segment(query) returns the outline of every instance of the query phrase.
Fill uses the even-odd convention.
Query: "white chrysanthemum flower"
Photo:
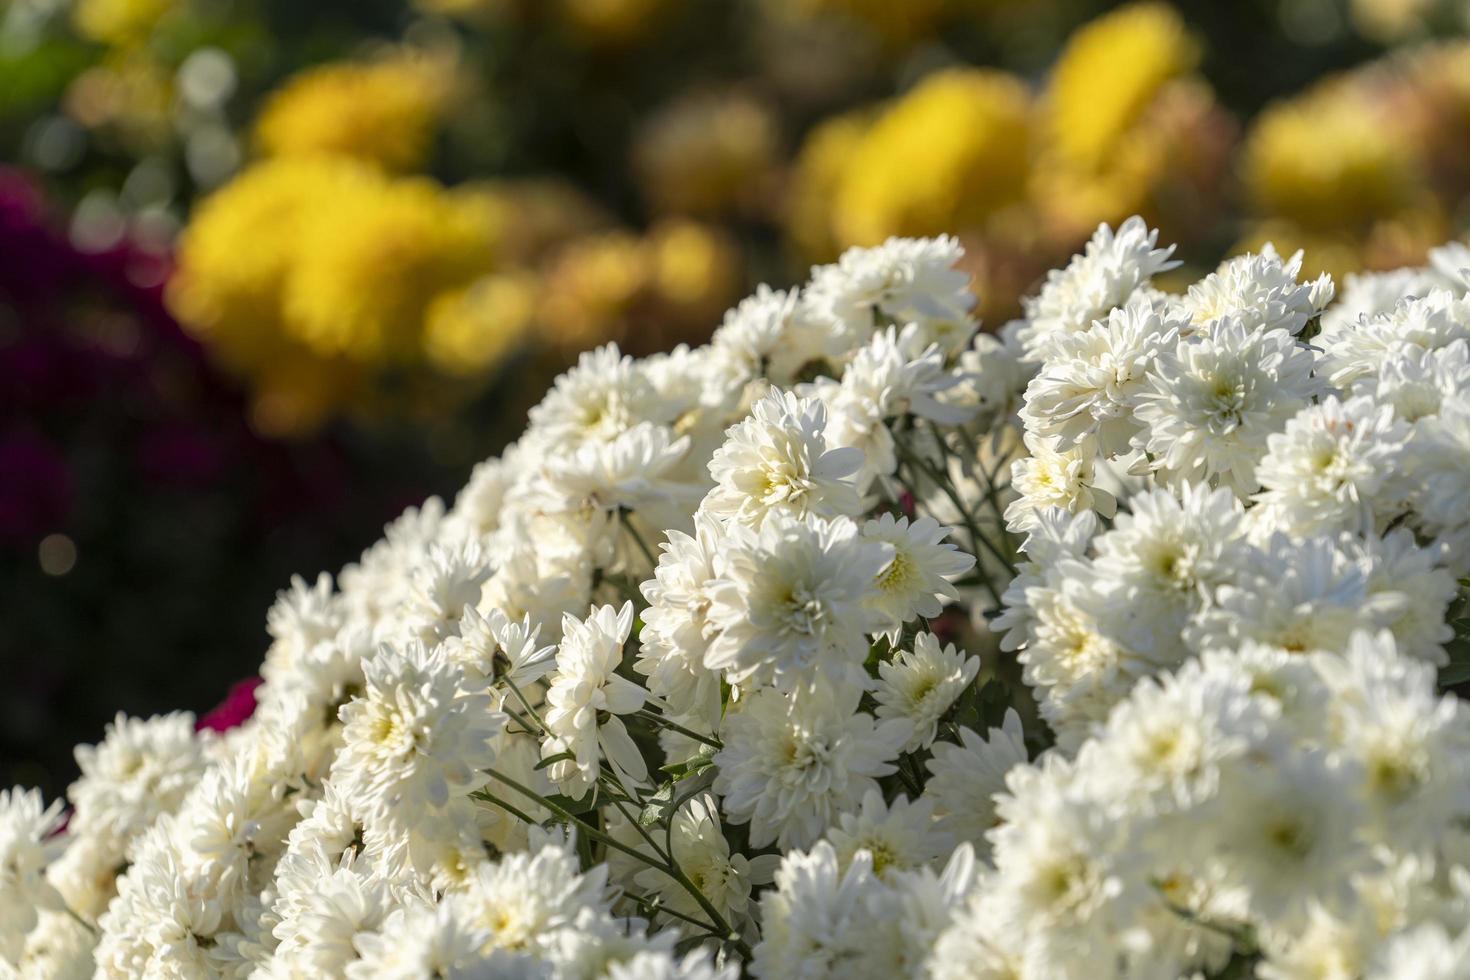
[[[868,790],[877,788],[876,778],[895,772],[895,761],[912,730],[908,722],[896,719],[877,723],[867,714],[854,712],[854,700],[823,686],[793,699],[769,689],[754,693],[741,711],[726,718],[723,735],[725,745],[716,756],[716,792],[722,796],[725,813],[735,823],[750,823],[751,844],[759,848],[775,842],[783,849],[811,846],[840,813],[857,805]]]
[[[1065,767],[1054,765],[1041,770],[1013,769],[1007,780],[1009,792],[997,801],[1003,823],[991,832],[997,876],[993,885],[1014,923],[1032,933],[1026,950],[1044,976],[1082,976],[1081,966],[1108,955],[1127,908],[1136,900],[1118,837],[1126,829],[1074,786],[1075,774]]]
[[[912,651],[897,651],[892,661],[879,661],[880,680],[874,696],[877,702],[876,715],[881,719],[900,718],[912,723],[914,731],[903,750],[910,752],[927,747],[935,740],[939,720],[973,681],[980,667],[979,657],[971,657],[950,643],[941,648],[939,639],[926,631],[915,636]]]
[[[426,978],[483,976],[504,980],[546,980],[549,967],[527,954],[495,950],[484,956],[480,951],[487,941],[487,932],[464,923],[458,905],[445,903],[435,906],[414,905],[393,910],[386,918],[378,931],[359,934],[353,942],[361,957],[347,966],[344,975],[349,980],[422,980]]]
[[[859,349],[842,375],[839,402],[850,399],[871,407],[870,412],[882,420],[908,415],[947,425],[968,421],[973,414],[970,410],[949,404],[940,397],[959,383],[959,377],[946,370],[944,353],[937,344],[925,343],[917,324],[909,323],[901,329],[890,327],[875,334],[865,346]]]
[[[1160,477],[1172,485],[1188,482],[1208,482],[1228,487],[1244,497],[1258,488],[1256,465],[1267,451],[1267,440],[1322,390],[1322,384],[1313,374],[1314,356],[1283,330],[1250,329],[1239,319],[1228,317],[1215,322],[1210,332],[1185,338],[1157,359],[1147,390],[1138,396],[1136,416],[1142,430],[1139,440]]]
[[[844,352],[842,336],[829,325],[810,316],[797,291],[773,290],[763,284],[755,292],[726,313],[720,327],[715,330],[710,342],[712,347],[728,354],[744,379],[767,377],[775,384],[790,385],[810,365],[837,361]]]
[[[958,363],[959,384],[945,395],[946,403],[970,407],[974,415],[974,424],[982,430],[1004,431],[1004,424],[1020,411],[1025,390],[1037,367],[1037,363],[1026,360],[1019,335],[1025,321],[1014,320],[1007,323],[998,334],[977,333],[970,348],[961,353]]]
[[[194,715],[185,711],[144,719],[129,718],[120,712],[106,728],[103,741],[96,746],[80,745],[74,752],[82,776],[67,789],[74,811],[67,827],[72,834],[99,838],[118,850],[163,814],[175,811],[192,788],[197,784],[207,764],[208,735],[196,734]]]
[[[959,728],[960,744],[936,741],[931,747],[932,757],[926,765],[932,777],[925,786],[925,796],[934,800],[939,829],[961,842],[968,842],[987,854],[990,849],[985,837],[996,824],[994,796],[1005,789],[1006,774],[1014,767],[1029,761],[1020,720],[1014,709],[1008,708],[1000,728],[990,728],[984,738],[967,727]]]
[[[331,779],[373,821],[405,833],[441,814],[453,798],[462,797],[488,781],[481,771],[492,764],[491,739],[503,726],[505,716],[493,711],[487,694],[465,692],[461,671],[439,650],[430,651],[416,642],[397,650],[385,647],[365,663],[365,693],[341,709],[344,744],[332,767]]]
[[[1284,262],[1271,243],[1266,243],[1259,254],[1250,253],[1225,260],[1215,271],[1190,287],[1181,304],[1196,330],[1208,334],[1219,321],[1227,317],[1236,320],[1249,332],[1256,330],[1282,330],[1291,335],[1299,334],[1309,320],[1321,313],[1334,296],[1335,289],[1331,277],[1324,273],[1315,282],[1298,282],[1304,253],[1300,249]]]
[[[911,522],[907,517],[895,518],[889,511],[864,524],[861,533],[862,539],[891,546],[892,558],[877,572],[874,591],[869,603],[888,631],[892,642],[903,624],[918,616],[928,618],[939,615],[947,603],[959,600],[959,594],[952,582],[975,565],[975,558],[958,550],[957,545],[945,541],[955,529],[939,525],[932,517],[921,517]]]
[[[1457,937],[1450,934],[1442,923],[1430,921],[1419,924],[1392,937],[1378,948],[1364,977],[1368,980],[1470,980],[1470,929],[1463,930]]]
[[[1351,389],[1351,394],[1366,396],[1378,403],[1392,405],[1398,418],[1410,424],[1438,414],[1444,402],[1463,397],[1463,393],[1470,390],[1470,341],[1458,340],[1448,346],[1431,350],[1408,346],[1387,354],[1377,373],[1360,378]]]
[[[1447,661],[1443,646],[1454,640],[1454,630],[1446,621],[1448,610],[1459,593],[1459,586],[1453,574],[1442,566],[1442,549],[1420,547],[1411,531],[1402,527],[1381,538],[1368,538],[1362,542],[1364,556],[1371,566],[1367,592],[1377,600],[1398,604],[1398,616],[1385,624],[1395,639],[1400,654],[1439,666]]]
[[[709,615],[713,604],[711,589],[717,577],[715,562],[723,543],[723,530],[715,520],[704,514],[696,515],[694,536],[676,530],[669,532],[652,579],[643,583],[640,590],[650,606],[643,612],[643,625],[635,670],[648,678],[648,689],[680,715],[697,714],[710,726],[718,721],[720,705],[719,675],[704,665],[705,650],[717,630]]]
[[[444,642],[445,657],[461,669],[466,692],[491,692],[497,710],[512,695],[511,686],[524,690],[555,668],[556,645],[539,645],[539,626],[532,626],[529,615],[515,622],[498,609],[492,608],[487,615],[472,607],[466,607],[457,634]]]
[[[357,940],[376,931],[407,896],[387,879],[360,869],[355,855],[348,853],[335,868],[323,859],[310,885],[295,890],[277,902],[274,910],[280,920],[273,931],[278,944],[264,974],[272,977],[319,976],[342,976],[347,967],[358,959]]]
[[[1014,980],[1026,976],[1024,951],[1026,940],[1024,931],[1005,917],[1004,911],[983,880],[970,894],[968,900],[955,917],[951,925],[938,936],[926,965],[927,976],[935,980]]]
[[[1239,888],[1251,914],[1275,929],[1289,932],[1306,924],[1308,911],[1318,896],[1330,897],[1346,889],[1353,875],[1367,866],[1369,854],[1361,833],[1364,811],[1344,774],[1319,755],[1300,754],[1263,766],[1230,768],[1220,786],[1221,798],[1230,801],[1203,830],[1208,838],[1201,843],[1216,855],[1212,875],[1223,888]]]
[[[489,936],[487,949],[548,955],[560,934],[573,928],[582,913],[607,911],[607,866],[602,864],[583,874],[579,871],[577,855],[569,844],[561,845],[554,841],[540,842],[531,851],[507,855],[498,862],[483,865],[467,891],[452,896],[450,901],[456,905],[460,921],[469,927],[484,930]]]
[[[552,450],[568,450],[609,440],[641,422],[665,423],[671,420],[669,407],[649,380],[641,364],[620,352],[614,343],[584,353],[573,369],[558,377],[542,402],[530,410],[530,427],[525,441]]]
[[[1219,795],[1223,773],[1233,762],[1261,749],[1268,737],[1271,716],[1252,692],[1249,677],[1243,673],[1196,678],[1187,666],[1179,679],[1143,679],[1109,717],[1092,752],[1079,757],[1078,764],[1097,783],[1099,795],[1121,813],[1133,811],[1171,812],[1200,806]]]
[[[430,647],[458,633],[460,620],[465,610],[480,601],[483,585],[492,572],[488,556],[477,539],[470,539],[455,547],[432,545],[424,562],[413,570],[407,604],[400,613],[405,632],[398,636],[394,630],[378,639],[391,641],[414,637]]]
[[[512,445],[506,449],[501,457],[493,457],[481,462],[474,467],[467,483],[457,494],[446,518],[446,524],[452,528],[450,534],[460,537],[486,538],[499,529],[502,509],[517,480],[517,466],[520,462],[516,447]]]
[[[582,621],[568,615],[563,625],[563,638],[557,657],[557,668],[546,697],[545,723],[551,735],[543,745],[543,759],[571,753],[572,759],[559,759],[549,765],[548,776],[572,796],[582,796],[597,779],[600,761],[605,757],[619,773],[639,783],[649,776],[641,753],[630,737],[620,716],[641,710],[648,696],[645,689],[616,673],[634,621],[634,605],[627,601],[619,610],[610,605],[598,606]]]
[[[900,936],[896,896],[872,873],[871,860],[865,853],[857,856],[843,869],[831,844],[820,842],[808,853],[793,851],[785,855],[776,877],[777,887],[761,897],[762,939],[749,966],[753,975],[764,980],[779,980],[789,977],[851,977],[857,980],[896,976]]]
[[[708,615],[719,631],[706,648],[705,667],[724,672],[731,683],[773,683],[788,689],[812,684],[825,673],[828,682],[857,678],[869,647],[867,634],[879,624],[870,602],[876,592],[875,577],[893,560],[893,545],[864,539],[855,523],[845,518],[829,522],[813,516],[800,520],[774,516],[757,532],[733,526],[720,560],[721,576],[709,589],[712,602]]]
[[[919,325],[925,345],[935,342],[948,353],[957,353],[967,345],[977,326],[970,312],[976,300],[969,290],[970,275],[956,268],[964,253],[957,240],[949,235],[931,239],[891,238],[875,248],[851,248],[844,252],[835,264],[816,267],[803,299],[809,315],[841,338],[843,350],[853,350],[867,342],[873,331],[891,323]]]
[[[1307,535],[1348,531],[1368,534],[1381,527],[1400,510],[1403,492],[1397,480],[1409,434],[1408,426],[1394,417],[1392,406],[1378,405],[1362,397],[1343,402],[1331,397],[1300,412],[1287,423],[1283,432],[1268,437],[1268,452],[1257,467],[1257,478],[1263,488],[1256,501],[1294,535]]]
[[[708,949],[700,948],[681,956],[662,950],[641,950],[621,962],[609,963],[606,974],[607,980],[737,980],[740,974],[738,963],[730,962],[723,966],[716,966]]]
[[[540,631],[539,636],[547,642],[559,642],[564,615],[587,609],[591,594],[591,569],[581,565],[573,566],[540,552],[529,538],[508,546],[501,555],[498,569],[485,584],[479,606],[480,611],[498,610],[511,621],[527,620]]]
[[[1029,432],[1052,442],[1060,450],[1095,444],[1102,455],[1124,455],[1141,430],[1134,411],[1140,397],[1147,389],[1149,372],[1159,354],[1173,348],[1183,322],[1158,309],[1148,297],[1136,296],[1085,328],[1058,335],[1051,343],[1041,370],[1028,384],[1021,416]]]
[[[1098,530],[1098,516],[1090,510],[1074,516],[1062,508],[1048,508],[1037,513],[1034,527],[1027,533],[1022,549],[1028,560],[1021,563],[1017,574],[1002,595],[1002,611],[990,624],[992,631],[1002,634],[1000,648],[1007,652],[1020,649],[1032,638],[1035,619],[1031,596],[1042,598],[1054,591],[1059,568],[1064,560],[1082,560]]]
[[[1422,297],[1437,288],[1445,288],[1450,284],[1430,268],[1405,268],[1380,272],[1350,273],[1346,276],[1334,302],[1321,314],[1322,334],[1332,337],[1352,329],[1361,320],[1389,313],[1404,299]]]
[[[1179,263],[1170,259],[1174,247],[1156,248],[1158,232],[1149,230],[1141,217],[1132,216],[1115,231],[1105,224],[1100,225],[1082,253],[1074,256],[1065,269],[1050,271],[1040,293],[1024,302],[1028,323],[1021,335],[1029,358],[1042,361],[1058,337],[1087,330],[1095,320],[1106,317],[1111,310],[1126,303],[1137,289],[1148,284],[1154,274],[1177,267]]]
[[[55,911],[41,911],[37,925],[28,934],[23,952],[15,967],[13,976],[43,978],[47,980],[91,980],[95,975],[94,949],[97,937],[91,927],[66,913]],[[8,966],[0,959],[0,972]]]
[[[267,630],[273,641],[267,653],[262,673],[268,676],[269,669],[284,672],[290,671],[318,644],[331,641],[343,627],[345,610],[341,599],[334,594],[332,577],[323,571],[310,586],[299,576],[292,576],[290,589],[280,591],[267,614]]]
[[[135,849],[129,871],[118,879],[118,894],[97,922],[100,935],[95,954],[98,977],[116,978],[152,976],[182,979],[212,975],[218,968],[211,954],[215,935],[225,920],[226,910],[208,877],[189,867],[170,839],[179,828],[166,816],[142,835],[142,846]]]
[[[1470,299],[1444,289],[1434,289],[1421,296],[1401,298],[1389,311],[1352,322],[1324,321],[1324,328],[1314,342],[1322,348],[1324,365],[1330,383],[1340,389],[1347,389],[1360,378],[1376,373],[1385,356],[1406,346],[1431,350],[1447,346],[1457,340],[1470,338]]]
[[[700,509],[723,520],[759,528],[772,513],[796,518],[809,514],[830,518],[857,514],[861,504],[851,478],[862,464],[862,453],[852,448],[829,448],[824,432],[827,426],[826,408],[819,400],[799,398],[791,393],[776,393],[754,404],[750,417],[728,430],[726,442],[712,457],[708,468],[717,485],[705,497]]]
[[[1412,497],[1415,514],[1419,523],[1428,534],[1437,536],[1451,557],[1448,563],[1452,571],[1463,575],[1470,567],[1470,399],[1462,393],[1445,403],[1439,415],[1416,424],[1409,454],[1410,478],[1415,487]]]
[[[51,840],[61,824],[62,801],[57,800],[46,806],[39,791],[15,789],[0,790],[0,960],[19,961],[23,952],[25,936],[37,923],[39,910],[48,909],[60,911],[64,907],[60,896],[44,875],[46,866],[62,844]]]
[[[1236,649],[1249,640],[1290,653],[1343,650],[1354,630],[1384,628],[1401,614],[1406,601],[1399,595],[1371,590],[1372,564],[1368,558],[1343,552],[1330,537],[1295,541],[1278,534],[1262,550],[1252,551],[1233,582],[1220,586],[1213,605],[1198,612],[1185,631],[1186,642],[1196,651]]]
[[[1151,651],[1157,660],[1176,660],[1183,654],[1180,635],[1188,616],[1210,602],[1216,587],[1232,580],[1247,557],[1242,506],[1229,491],[1185,484],[1177,496],[1171,491],[1159,489],[1134,495],[1128,502],[1129,512],[1118,514],[1113,528],[1092,540],[1095,553],[1092,578],[1126,615],[1113,619],[1123,630],[1117,637],[1134,650]]]
[[[1377,824],[1377,834],[1386,845],[1408,852],[1434,848],[1449,828],[1470,815],[1470,785],[1467,781],[1467,751],[1470,747],[1470,715],[1456,696],[1440,697],[1434,690],[1433,672],[1420,662],[1402,659],[1390,635],[1358,632],[1344,651],[1346,664],[1332,663],[1321,668],[1335,694],[1330,717],[1336,745],[1356,764],[1362,780],[1361,794]]]
[[[636,521],[636,531],[648,538],[666,528],[684,526],[704,487],[679,482],[676,471],[689,451],[690,439],[676,436],[667,426],[640,423],[607,440],[585,445],[545,461],[527,489],[527,505],[533,510],[532,530],[538,534],[553,524],[552,530],[577,545],[577,557],[601,568],[647,567],[634,541],[626,540],[620,521]]]
[[[936,828],[934,820],[934,801],[924,798],[911,803],[901,795],[890,805],[885,803],[880,792],[874,789],[865,794],[857,810],[840,814],[837,822],[825,835],[836,852],[840,867],[847,868],[861,851],[868,855],[874,876],[887,881],[901,873],[927,867],[949,851],[953,843],[947,834]]]
[[[1025,441],[1030,454],[1013,462],[1011,472],[1011,487],[1019,496],[1008,505],[1003,515],[1008,529],[1014,533],[1028,533],[1037,527],[1039,515],[1048,509],[1059,508],[1071,514],[1094,512],[1108,518],[1116,511],[1116,501],[1112,495],[1098,486],[1095,468],[1095,448],[1088,445],[1059,451],[1052,444],[1028,434]]]

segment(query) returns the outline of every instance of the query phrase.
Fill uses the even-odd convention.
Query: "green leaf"
[[[661,784],[645,803],[639,815],[639,824],[646,828],[655,826],[671,816],[676,784],[674,780],[668,780]]]
[[[560,761],[569,760],[575,761],[576,755],[568,750],[542,759],[534,767],[534,771],[540,771]]]
[[[684,762],[667,764],[661,767],[661,771],[668,773],[674,783],[699,775],[714,766],[714,747],[704,746],[697,755]]]

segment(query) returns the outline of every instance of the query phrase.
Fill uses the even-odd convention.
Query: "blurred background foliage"
[[[958,234],[966,244],[987,324],[1004,323],[1045,270],[1066,260],[1097,224],[1140,212],[1180,246],[1191,276],[1269,238],[1335,275],[1411,262],[1470,221],[1470,45],[1462,0],[1186,0],[1117,4],[1065,0],[0,0],[0,525],[0,757],[3,779],[60,791],[71,777],[70,745],[95,739],[113,711],[205,710],[260,659],[265,606],[290,577],[349,561],[399,508],[431,492],[448,493],[522,427],[525,410],[579,350],[611,340],[637,354],[705,340],[728,306],[759,281],[789,282],[844,249],[898,235]]]

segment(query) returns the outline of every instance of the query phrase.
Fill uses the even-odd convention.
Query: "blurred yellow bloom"
[[[280,298],[299,254],[299,239],[309,209],[351,183],[365,179],[361,165],[341,158],[269,160],[251,168],[198,205],[177,246],[177,270],[170,280],[168,298],[174,314],[233,370],[252,373],[279,359],[290,344],[282,320]]]
[[[737,91],[717,94],[702,94],[679,99],[650,118],[634,139],[633,162],[644,197],[655,210],[707,217],[748,207],[767,198],[769,178],[778,150],[777,123],[770,109],[758,100]]]
[[[784,207],[787,236],[802,260],[812,264],[830,261],[841,251],[833,232],[832,213],[837,190],[851,156],[867,131],[871,118],[871,112],[859,110],[830,118],[819,123],[806,137],[794,163]]]
[[[707,339],[723,310],[732,302],[739,287],[738,252],[723,234],[712,227],[684,220],[662,222],[643,236],[622,230],[601,233],[573,242],[560,252],[548,270],[539,316],[547,329],[549,342],[562,352],[571,353],[614,339],[626,349],[639,354],[665,350],[681,341],[699,342]]]
[[[447,374],[469,376],[481,374],[503,361],[521,345],[532,325],[537,307],[540,286],[537,277],[523,270],[483,276],[462,288],[442,293],[430,303],[426,318],[424,344],[429,363]]]
[[[296,259],[281,299],[287,332],[320,354],[337,354],[362,362],[409,361],[417,354],[424,309],[438,292],[459,287],[490,269],[493,242],[476,209],[463,207],[437,184],[425,178],[379,179],[367,176],[345,183],[309,208],[300,225]]]
[[[1029,162],[1030,96],[1023,82],[1005,73],[980,69],[953,69],[930,75],[885,111],[855,145],[834,191],[833,230],[842,245],[873,245],[892,235],[925,236],[978,226],[995,212],[1022,199]]]
[[[452,68],[439,59],[425,55],[403,54],[372,61],[332,63],[300,72],[272,95],[257,119],[255,133],[262,150],[270,155],[340,154],[374,162],[393,170],[410,171],[423,162],[452,87]]]
[[[1360,229],[1414,206],[1423,179],[1412,148],[1397,129],[1386,105],[1370,97],[1349,78],[1330,79],[1299,97],[1271,106],[1258,116],[1247,137],[1241,162],[1241,175],[1253,210],[1265,216],[1288,219],[1310,230]]]
[[[1077,31],[1065,47],[1053,71],[1044,101],[1048,152],[1056,154],[1065,165],[1094,170],[1100,169],[1169,80],[1192,71],[1197,63],[1200,49],[1175,11],[1163,3],[1147,2],[1130,5],[1092,22]]]
[[[251,168],[200,205],[180,241],[168,298],[175,315],[227,366],[252,379],[257,420],[268,431],[289,431],[316,423],[343,399],[356,396],[365,373],[428,362],[464,375],[486,367],[506,350],[508,342],[468,322],[466,287],[491,271],[496,231],[485,210],[424,178],[392,178],[370,164],[344,157],[312,156],[268,160]],[[490,292],[502,310],[515,310],[503,292]],[[469,350],[476,337],[486,342],[486,350]],[[431,308],[438,311],[437,324],[428,323]]]
[[[72,12],[73,23],[82,35],[97,42],[118,47],[134,46],[144,41],[170,9],[179,5],[178,0],[77,0]]]

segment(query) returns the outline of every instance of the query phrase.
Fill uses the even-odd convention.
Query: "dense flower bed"
[[[763,288],[730,312],[709,345],[636,360],[602,347],[554,383],[518,443],[479,467],[449,508],[434,499],[400,517],[357,563],[281,593],[253,718],[227,731],[198,730],[191,715],[116,720],[101,744],[77,749],[82,774],[63,804],[17,788],[0,797],[0,957],[27,976],[639,977],[1456,977],[1470,967],[1470,713],[1436,686],[1460,677],[1456,628],[1470,553],[1470,251],[1440,248],[1431,267],[1347,281],[1299,279],[1300,255],[1246,254],[1173,296],[1150,284],[1175,263],[1140,219],[1104,228],[997,333],[979,333],[956,241],[900,239],[847,253],[791,292]]]

